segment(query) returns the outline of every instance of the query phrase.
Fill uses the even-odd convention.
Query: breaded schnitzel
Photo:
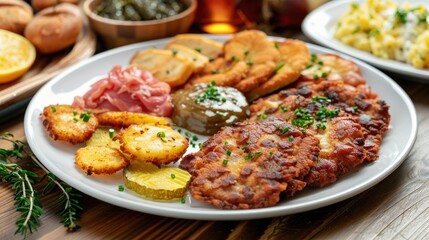
[[[181,167],[189,171],[193,177],[190,189],[191,197],[207,202],[224,209],[243,209],[267,207],[275,205],[281,198],[283,194],[290,196],[305,186],[304,178],[316,163],[319,150],[319,144],[317,138],[309,134],[304,134],[297,128],[288,123],[275,118],[271,118],[260,122],[249,122],[239,123],[231,127],[225,127],[205,142],[199,152],[186,156],[181,163]]]

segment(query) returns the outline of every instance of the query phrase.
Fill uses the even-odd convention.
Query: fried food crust
[[[277,61],[275,67],[276,71],[270,78],[270,79],[259,86],[253,87],[246,91],[246,96],[249,101],[253,100],[266,95],[282,88],[292,83],[298,79],[301,73],[308,65],[310,61],[310,53],[308,48],[303,41],[287,39],[282,42],[275,42],[276,45],[280,53],[281,59]]]
[[[108,111],[106,112],[96,113],[95,115],[98,120],[100,126],[110,126],[114,127],[119,128],[127,127],[133,124],[143,124],[147,123],[162,124],[166,125],[171,123],[168,118],[160,117],[146,114],[142,113],[128,112],[118,112]]]
[[[118,150],[110,147],[94,146],[87,146],[77,150],[75,158],[75,162],[78,167],[88,175],[97,174],[95,175],[104,174],[112,174],[126,167],[129,163],[128,159]]]
[[[223,209],[246,209],[273,206],[281,199],[281,195],[291,195],[305,187],[304,177],[315,164],[317,159],[318,141],[315,137],[303,133],[298,129],[283,121],[274,118],[260,122],[249,122],[239,123],[232,127],[225,127],[203,144],[202,149],[198,152],[187,156],[182,160],[181,167],[186,169],[194,176],[190,186],[190,193],[195,198],[212,204]]]
[[[304,130],[314,134],[320,141],[319,161],[304,180],[311,186],[323,187],[336,181],[338,177],[351,171],[358,165],[365,161],[376,161],[383,134],[388,130],[390,119],[388,111],[388,105],[377,97],[364,83],[355,87],[347,84],[342,80],[328,80],[324,79],[305,85],[299,88],[290,88],[265,98],[257,100],[250,107],[252,121],[259,121],[262,113],[269,117],[274,116],[292,123],[297,117],[296,109],[306,109],[317,121],[317,115],[321,111],[322,103],[326,111],[339,110],[337,115],[326,119],[323,123],[324,130],[316,126],[321,123],[316,121]],[[326,100],[316,101],[315,97],[321,98]]]
[[[98,121],[96,117],[90,112],[82,109],[73,107],[69,105],[49,105],[44,108],[41,115],[43,124],[49,134],[49,136],[55,140],[65,141],[74,144],[80,143],[84,142],[90,138],[95,131],[98,126]]]

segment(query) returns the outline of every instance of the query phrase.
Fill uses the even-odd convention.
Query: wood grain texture
[[[419,126],[417,139],[413,148],[407,158],[399,168],[381,182],[368,190],[354,197],[329,206],[302,213],[282,217],[244,221],[198,221],[161,217],[133,211],[114,206],[85,195],[81,202],[84,208],[80,221],[82,228],[75,232],[67,232],[59,221],[58,210],[52,203],[56,196],[50,195],[41,197],[45,208],[45,213],[42,217],[42,224],[37,232],[30,235],[29,239],[209,239],[228,239],[232,240],[245,239],[354,239],[427,239],[429,234],[429,152],[429,85],[402,80],[399,76],[391,75],[408,94],[416,107]],[[13,205],[13,194],[8,185],[3,183],[0,187],[0,239],[21,239],[20,235],[13,235],[16,228],[15,222],[18,217]],[[24,140],[23,115],[0,126],[0,132],[13,132],[17,138]],[[301,34],[295,37],[306,40]],[[4,143],[0,143],[0,147],[5,147]]]

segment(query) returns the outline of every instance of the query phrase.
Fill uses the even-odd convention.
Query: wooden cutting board
[[[88,21],[85,17],[82,31],[75,44],[68,49],[55,54],[47,55],[38,54],[38,55],[32,67],[28,72],[18,79],[6,84],[0,84],[0,111],[34,95],[41,86],[53,77],[70,66],[93,55],[96,50],[96,37],[89,25]]]

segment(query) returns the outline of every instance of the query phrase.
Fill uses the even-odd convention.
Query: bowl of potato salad
[[[379,68],[411,77],[410,80],[429,81],[429,2],[422,0],[413,1],[397,0],[338,0],[326,4],[309,14],[304,21],[302,27],[305,34],[314,41],[321,44],[343,52],[363,60]]]

